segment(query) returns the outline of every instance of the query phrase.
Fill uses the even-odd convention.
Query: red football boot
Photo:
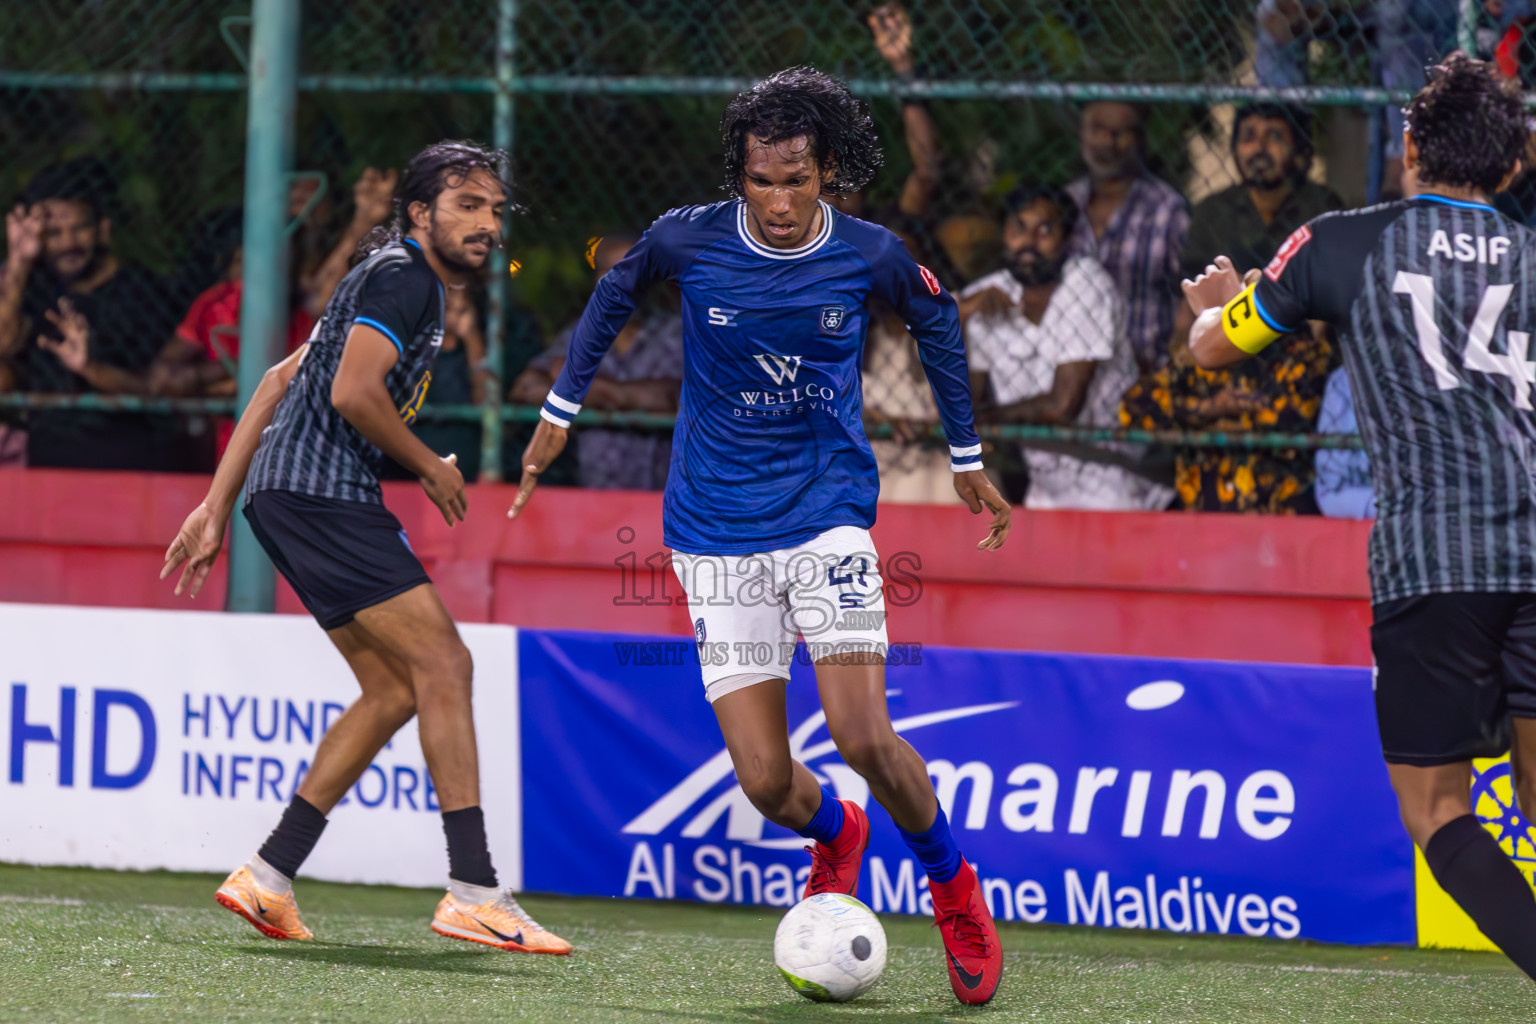
[[[842,831],[831,846],[819,843],[805,848],[812,853],[812,867],[802,898],[822,893],[842,893],[856,898],[862,859],[870,839],[870,830],[866,813],[851,800],[840,800],[844,810],[844,823]]]
[[[994,995],[1000,980],[1003,962],[998,935],[975,872],[969,863],[963,861],[960,871],[948,882],[940,883],[929,880],[936,920],[945,950],[949,976],[955,994],[962,1003],[979,1004],[988,1002]]]

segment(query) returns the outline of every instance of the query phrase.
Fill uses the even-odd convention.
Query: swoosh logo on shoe
[[[952,952],[945,950],[953,969],[966,989],[973,990],[983,981],[983,972],[970,973],[966,971]]]
[[[258,895],[254,895],[253,897],[258,913],[265,915],[268,913],[268,909],[264,906],[262,904]]]
[[[506,942],[523,943],[523,933],[520,929],[515,935],[508,935],[499,931],[487,924],[482,920],[476,918],[474,920],[491,934],[495,936],[500,940]]]

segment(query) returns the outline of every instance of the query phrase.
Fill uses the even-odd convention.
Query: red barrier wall
[[[1001,552],[977,552],[985,521],[958,507],[883,505],[873,534],[890,578],[900,565],[916,601],[889,610],[891,640],[978,647],[1331,664],[1370,664],[1366,524],[1322,519],[1178,514],[1015,512],[1013,534]],[[387,485],[385,499],[401,520],[454,616],[464,621],[492,621],[543,627],[691,635],[689,614],[666,600],[679,592],[661,541],[659,494],[542,488],[516,524],[503,518],[514,488],[487,484],[470,488],[469,519],[450,530],[415,484]],[[189,602],[157,579],[165,547],[207,488],[206,478],[105,472],[0,470],[0,600],[133,607],[222,608],[226,581],[222,560],[201,597]],[[279,611],[303,611],[289,589],[279,582]]]

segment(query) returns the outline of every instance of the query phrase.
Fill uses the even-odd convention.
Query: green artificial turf
[[[571,958],[508,954],[438,937],[427,929],[438,892],[299,881],[300,908],[318,940],[306,943],[269,941],[211,900],[219,879],[213,876],[0,866],[0,1021],[439,1021],[812,1022],[862,1019],[901,1022],[965,1020],[1172,1024],[1176,1022],[1435,1022],[1536,1021],[1536,988],[1499,955],[1311,945],[1249,939],[1004,925],[1006,970],[998,997],[986,1008],[961,1008],[949,990],[936,933],[921,919],[884,916],[891,951],[885,975],[869,995],[845,1005],[812,1004],[791,991],[772,964],[772,938],[780,911],[632,901],[528,897],[526,909],[577,946]]]

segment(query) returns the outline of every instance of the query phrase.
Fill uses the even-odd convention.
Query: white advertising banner
[[[360,692],[348,666],[316,623],[307,617],[0,604],[0,757],[0,861],[109,868],[229,871],[258,848],[291,798],[326,730]],[[438,805],[413,720],[382,750],[338,807],[302,874],[325,880],[427,886],[446,884],[446,849]],[[461,625],[459,629],[475,660],[475,704],[482,800],[492,856],[503,885],[522,886],[520,743],[516,630],[500,625]]]

